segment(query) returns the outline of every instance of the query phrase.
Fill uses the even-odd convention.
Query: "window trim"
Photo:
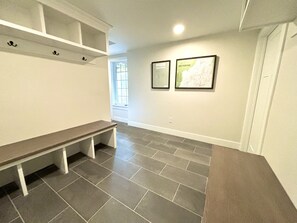
[[[114,64],[118,63],[122,63],[120,62],[126,63],[126,67],[128,67],[127,60],[127,58],[115,58],[109,60],[110,70],[111,89],[111,95],[112,101],[111,106],[115,108],[128,108],[129,100],[128,102],[129,96],[128,97],[129,91],[129,85],[127,88],[127,97],[126,95],[127,101],[127,105],[121,104],[117,104],[117,97],[118,97],[116,93],[118,88],[116,86],[117,81],[118,81],[115,74],[116,74],[115,67],[116,65]],[[128,76],[127,77],[127,83],[128,81]],[[128,75],[128,71],[127,70],[127,75]]]

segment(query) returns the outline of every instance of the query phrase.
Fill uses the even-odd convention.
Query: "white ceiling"
[[[232,30],[238,30],[240,19],[242,4],[242,0],[69,0],[67,1],[82,9],[92,15],[114,26],[110,32],[109,40],[116,43],[110,46],[110,53],[111,55],[125,52],[132,49],[168,42],[191,38],[216,33]],[[175,36],[172,32],[172,26],[177,23],[183,23],[186,27],[185,32],[180,36]]]

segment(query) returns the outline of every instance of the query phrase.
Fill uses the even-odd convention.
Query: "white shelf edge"
[[[107,52],[106,52],[96,49],[64,39],[48,34],[29,28],[23,26],[8,22],[4,20],[0,20],[0,34],[8,35],[11,36],[31,41],[36,42],[47,45],[52,47],[56,47],[72,51],[79,53],[85,53],[85,54],[97,57],[104,56],[108,56]],[[32,38],[36,40],[33,40],[29,38],[24,38],[22,34],[28,35],[31,37],[39,37],[37,38]],[[2,33],[3,28],[6,29],[10,30],[12,32],[8,32]]]

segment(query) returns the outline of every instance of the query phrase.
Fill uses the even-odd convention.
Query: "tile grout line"
[[[14,208],[19,216],[23,223],[25,223],[24,219],[23,218],[17,208],[13,201],[10,197],[11,196],[8,196],[9,195],[5,192],[7,196]]]
[[[191,210],[187,208],[182,206],[179,204],[175,202],[171,202],[174,204],[186,210],[195,215],[200,217],[202,220],[203,216],[202,216],[197,213],[196,213]]]
[[[59,192],[63,190],[67,187],[74,183],[80,179],[82,178],[79,176],[78,177],[78,178],[73,181],[65,186],[58,190],[56,191]]]
[[[128,163],[134,165],[134,166],[146,169],[146,168],[143,167],[138,164],[136,164],[130,161],[135,155],[138,155],[136,154],[134,155],[130,158],[127,160],[122,159],[118,157],[112,156],[115,158]],[[166,163],[158,160],[151,157],[146,156],[141,154],[137,154],[146,158],[153,159],[155,161],[157,161],[163,164],[167,164]],[[101,165],[102,164],[95,163],[105,168],[113,171],[113,170]]]
[[[112,195],[103,190],[93,183],[89,181],[89,180],[77,173],[80,177],[88,182],[92,185],[99,189],[100,190],[114,199],[126,207],[139,216],[149,222],[150,222],[150,221],[138,213],[133,210],[122,202],[120,201]],[[130,182],[134,183],[139,186],[147,190],[148,190],[148,189],[132,181]],[[61,198],[63,200],[73,209],[70,204],[67,203],[69,202],[67,202],[58,194]],[[124,177],[122,176],[117,173],[113,171],[112,172],[111,174],[114,173],[120,176],[120,177]],[[82,217],[75,209],[74,211]],[[87,222],[89,222],[84,219],[84,218],[82,219],[86,221]],[[126,178],[126,179],[130,181],[130,180]],[[108,201],[104,204],[105,205]]]
[[[111,156],[111,157],[101,163],[100,164],[96,162],[91,160],[93,162],[100,165],[105,164],[103,163],[107,162],[113,158],[115,157],[112,155]],[[106,153],[102,151],[100,151],[106,154],[111,155],[107,153]]]
[[[193,143],[189,143],[185,142],[185,141],[190,138],[179,137],[181,136],[171,135],[173,136],[177,136],[175,137],[181,138],[181,141],[172,140],[173,141],[184,143],[188,145],[196,146],[200,147],[201,148],[212,149],[210,148],[205,147],[201,146],[198,146],[198,145]],[[165,133],[154,131],[152,131],[153,133],[154,134],[150,133],[145,133],[145,134],[142,138],[148,135],[153,136],[159,137],[167,140],[171,140],[166,137],[158,136],[162,134],[167,134]],[[132,132],[131,134],[133,135],[130,137],[140,137],[138,136],[134,136]],[[202,141],[196,140],[192,140],[194,141],[200,142],[204,143]],[[129,128],[131,126],[125,126],[125,128]],[[206,143],[206,144],[210,144],[211,145],[210,143]],[[145,130],[147,130],[146,128]],[[168,135],[170,135],[169,133]],[[189,139],[191,140],[193,139]]]
[[[209,156],[198,153],[194,154],[196,153],[190,155],[192,155],[201,156],[205,158],[209,158],[207,159],[211,160],[211,157]],[[193,162],[208,166],[210,166],[210,161],[206,163],[203,163],[188,159],[185,160],[189,160]],[[185,158],[182,157],[175,154],[177,151],[172,155],[178,156],[177,157],[185,159]],[[194,153],[186,150],[185,150],[183,150],[190,153]],[[176,149],[179,150],[181,149]]]
[[[210,166],[210,162],[208,162],[208,164],[203,163],[187,159],[184,158],[177,155],[176,154],[177,151],[180,150],[192,153],[194,153],[195,152],[179,148],[176,148],[176,150],[173,154],[169,153],[169,154],[181,159],[194,162],[200,164],[208,166]],[[156,159],[152,157],[147,156],[140,153],[135,153],[133,156],[126,160],[112,154],[106,153],[108,152],[100,151],[119,159],[123,161],[130,162],[131,164],[130,159],[132,159],[136,154],[143,156],[150,158],[151,158],[160,162],[162,161]],[[210,156],[209,156],[198,153],[192,155],[200,155],[204,157],[212,159],[211,158]],[[158,151],[155,153],[162,152],[167,153],[161,150],[152,148],[153,149]],[[182,169],[182,168],[175,166],[178,168]],[[107,161],[107,160],[103,162],[103,163]],[[131,163],[135,165],[137,164]],[[154,156],[157,154],[152,155]],[[163,162],[163,163],[167,163],[165,162]],[[151,148],[150,146],[149,148]],[[109,159],[111,159],[110,157]],[[200,175],[199,173],[198,175]]]
[[[155,194],[161,197],[174,204],[180,207],[181,208],[182,208],[192,213],[193,214],[202,218],[203,217],[198,214],[183,206],[182,206],[179,204],[170,200],[162,195],[159,194],[149,189],[148,189],[150,192]]]
[[[196,146],[194,152],[192,152],[196,155],[206,156],[210,158],[212,157],[212,152],[211,155],[202,153],[195,150],[199,149],[197,148],[201,149],[208,150],[207,148],[203,148],[199,147]]]
[[[87,221],[82,215],[78,213],[79,212],[74,209],[76,208],[72,208],[72,207],[61,195],[57,192],[46,182],[42,179],[47,186],[58,196],[61,198],[59,199],[61,199],[69,206],[82,218],[86,223]]]
[[[182,206],[179,204],[175,202],[174,202],[171,200],[162,195],[157,193],[158,192],[151,191],[153,190],[148,189],[148,191],[157,195],[170,202],[176,205],[181,208],[186,210],[187,211],[191,212],[193,214],[202,218],[204,216],[202,216],[198,214],[183,206]]]
[[[179,149],[180,148],[176,148],[175,152],[172,154],[176,156],[176,154]]]
[[[172,181],[176,183],[181,184],[194,190],[202,193],[204,194],[206,193],[202,191],[192,187],[192,186],[185,185],[181,183],[171,179],[163,175],[161,175],[162,171],[164,170],[167,165],[172,167],[177,168],[202,177],[208,179],[208,177],[204,176],[194,172],[190,171],[177,167],[175,167],[169,164],[165,163],[165,165],[159,174],[157,174],[154,172],[139,165],[133,163],[128,160],[124,160],[113,155],[109,154],[110,155],[112,156],[110,159],[113,157],[116,158],[117,158],[123,161],[134,165],[144,169],[152,173],[160,176]],[[118,175],[125,178],[126,179],[130,180],[132,178],[128,178],[116,172],[111,169],[105,167],[98,163],[94,162],[96,164],[117,174]],[[93,184],[93,183],[88,180],[84,177],[76,173],[80,176],[84,179],[85,179],[89,182]],[[155,160],[161,162],[161,161],[154,159]],[[132,182],[136,183],[133,181],[132,181]],[[105,151],[100,151],[103,152]],[[105,161],[102,163],[103,164]],[[151,159],[153,159],[152,157]],[[184,159],[183,157],[182,159]],[[186,158],[185,160],[187,160]],[[90,161],[92,161],[91,159]],[[189,159],[188,161],[190,161]],[[164,163],[163,161],[162,163]]]
[[[79,177],[70,183],[65,186],[61,189],[58,190],[58,192],[59,192],[64,189],[68,186],[69,186],[81,178],[80,177],[78,174]],[[43,182],[41,185],[45,184],[48,185],[48,182],[47,184],[44,178],[43,180],[43,176],[42,178],[37,172],[36,174]],[[73,171],[74,174],[76,174],[76,172],[72,170],[70,171]],[[30,193],[33,189],[35,189],[34,187],[31,191],[30,189]],[[37,187],[40,186],[39,184]]]
[[[152,222],[148,220],[148,219],[141,215],[137,212],[132,209],[122,202],[116,198],[112,196],[113,199],[120,203],[127,208],[133,212],[137,215],[144,219],[150,223]]]
[[[156,152],[153,154],[152,158],[151,156],[150,158],[154,159],[154,156],[160,151],[156,149],[155,148]]]
[[[122,178],[123,178],[131,183],[133,183],[146,190],[147,190],[149,189],[145,187],[138,183],[133,181],[134,180],[131,180],[128,178],[121,175],[116,172],[113,171],[112,173]],[[107,192],[103,191],[106,193],[111,196],[113,196]],[[104,189],[99,188],[102,190]],[[98,185],[95,186],[98,187]]]
[[[146,169],[144,170],[148,171],[154,174],[159,175],[159,176],[171,181],[176,183],[178,184],[182,184],[182,185],[190,188],[194,190],[202,193],[204,194],[206,193],[202,191],[192,187],[193,186],[186,185],[177,181],[174,180],[166,176],[159,174],[157,174],[152,171],[145,168],[142,169]],[[203,176],[203,178],[208,178],[204,176]],[[168,165],[169,166],[173,167],[174,166]],[[187,170],[181,169],[182,170],[186,171]],[[197,174],[196,174],[194,175],[199,175]],[[178,169],[180,169],[179,167]],[[192,173],[191,171],[190,173]],[[167,164],[166,165],[167,167]]]
[[[161,174],[165,168],[167,166],[171,166],[175,168],[177,168],[181,170],[186,171],[193,174],[204,178],[209,178],[207,177],[193,172],[177,167],[175,167],[169,164],[165,163],[165,165],[159,174],[157,174],[154,172],[137,164],[135,164],[129,161],[120,159],[121,160],[134,165],[148,171],[152,173],[160,176],[179,184],[181,182],[178,182],[167,177]],[[130,180],[133,178],[128,178],[116,172],[111,169],[107,168],[96,163],[96,164],[109,170],[126,179]],[[187,185],[181,183],[181,184],[194,190],[202,193],[204,194],[206,193],[202,191]],[[77,173],[77,174],[85,179],[87,178],[85,178]],[[138,185],[143,187],[143,186],[138,184]],[[132,182],[136,183],[133,181],[132,181]],[[159,162],[161,162],[160,160]],[[162,163],[164,163],[163,161]]]
[[[179,182],[179,184],[172,199],[172,201],[173,203],[176,196],[178,191],[181,184]]]
[[[28,193],[31,192],[37,188],[44,184],[44,182],[42,182],[42,183],[33,188],[28,190]],[[21,196],[23,196],[22,192],[20,192],[20,194],[13,198],[10,199],[13,200]],[[36,174],[40,179],[42,178],[40,177]],[[17,188],[20,190],[21,190],[19,187]],[[10,197],[10,196],[8,193],[7,195]],[[6,190],[5,192],[7,193]]]
[[[159,174],[157,174],[154,172],[137,164],[135,164],[127,160],[125,160],[119,159],[121,160],[136,166],[141,168],[136,172],[140,171],[140,169],[143,169],[148,171],[152,173],[160,176],[166,178],[166,179],[174,182],[180,184],[180,182],[178,182],[161,174],[165,168],[166,166],[170,166],[174,167],[175,166],[173,166],[169,164],[165,163],[165,165]],[[96,164],[115,173],[120,176],[123,177],[128,180],[130,180],[133,178],[128,178],[116,172],[111,169],[107,168],[103,166],[100,165],[102,164],[94,163]],[[175,167],[181,170],[186,171],[195,175],[197,175],[204,178],[208,178],[204,176],[190,171],[188,171],[184,169],[177,167]],[[181,183],[181,184],[194,190],[202,193],[204,194],[206,193],[202,191],[192,187],[193,186],[184,185],[186,184]],[[85,179],[89,182],[92,183],[84,177],[76,173],[80,176]],[[143,187],[142,185],[138,184],[138,185]],[[136,182],[132,181],[133,182],[135,183]],[[161,162],[160,160],[159,162]],[[162,163],[164,163],[163,161]]]
[[[69,208],[71,207],[69,206],[64,209],[50,220],[47,222],[50,223],[51,222],[64,212]]]
[[[111,195],[107,193],[100,188],[94,183],[89,180],[85,177],[81,175],[78,173],[77,173],[81,178],[82,179],[83,179],[92,185],[96,187],[102,191],[103,192],[109,195]],[[97,184],[101,183],[103,181],[99,181]],[[110,175],[113,173],[111,172],[109,175]],[[107,175],[106,177],[108,177]]]
[[[112,198],[111,195],[108,200],[107,199],[106,203],[103,204],[91,217],[88,221],[89,223],[95,215],[109,202]]]
[[[189,172],[190,173],[192,173],[200,176],[206,178],[207,182],[208,181],[208,177],[205,176],[200,174],[194,173],[196,172],[188,171],[187,169],[185,170]],[[187,149],[178,148],[176,149],[180,149],[190,152],[195,153],[195,149],[196,147],[197,146],[193,145],[194,146],[194,150],[193,151],[185,150]],[[181,206],[183,208],[191,212],[196,215],[200,216],[202,219],[203,217],[198,214],[197,214],[193,212],[188,209]],[[155,173],[145,168],[142,168],[150,172]],[[184,185],[195,190],[196,192],[197,190],[193,188],[186,185]],[[188,165],[189,165],[191,161],[190,160],[186,160],[188,161]],[[162,176],[163,177],[173,181],[172,179]],[[185,137],[184,139],[180,142],[184,142],[185,141]],[[200,192],[204,194],[206,193],[198,190]],[[168,199],[162,196],[160,197],[162,197],[168,200]],[[160,150],[156,149],[159,151],[162,151]],[[175,154],[175,153],[177,150],[173,153]],[[200,164],[202,163],[197,162]],[[179,206],[181,205],[176,204]],[[193,161],[193,162],[197,163],[194,161]],[[140,185],[140,186],[144,187],[141,185]],[[201,164],[204,165],[206,164]],[[205,165],[208,166],[210,165]],[[153,158],[152,156],[151,158]],[[182,170],[184,170],[183,168]],[[174,182],[176,182],[175,180]],[[155,193],[154,191],[153,193]]]
[[[135,172],[136,173],[132,175],[129,179],[130,181],[135,175],[136,177],[136,174],[143,168],[141,167]]]
[[[186,170],[190,173],[192,173],[199,176],[206,178],[207,178],[209,177],[204,175],[191,171],[193,170]]]
[[[163,154],[165,154],[165,156],[169,156],[171,159],[173,155],[174,159],[175,158],[180,160],[181,161],[189,162],[190,160],[183,158],[180,157],[173,154],[167,153],[168,152],[158,151],[158,153],[162,155]],[[169,162],[165,161],[161,161],[161,158],[160,160],[154,157],[150,157],[153,159],[164,163],[170,164]],[[182,169],[184,168],[178,166],[173,166],[175,167]],[[172,167],[173,165],[171,163]]]
[[[88,159],[84,160],[79,163],[75,165],[68,169],[71,170],[72,170],[76,167],[84,163],[90,159],[86,158]],[[68,158],[68,157],[67,156],[67,158]],[[69,166],[69,165],[68,164],[68,166]]]
[[[113,172],[111,171],[108,175],[99,181],[96,185],[96,186],[102,182],[110,176],[111,176]]]
[[[166,162],[165,165],[162,169],[159,174],[156,175],[162,176],[161,175],[162,173],[165,168],[166,168],[167,164]]]
[[[9,223],[11,223],[17,219],[21,217],[19,216],[17,216],[17,217],[8,222]]]
[[[126,207],[131,210],[135,213],[143,218],[149,222],[148,219],[145,218],[141,215],[136,212],[132,209],[122,202],[120,201],[112,195],[108,193],[104,190],[102,189],[98,186],[82,176],[80,177],[82,178],[88,182],[92,185],[94,186],[100,190],[104,193],[108,195],[114,199],[119,202]],[[125,178],[125,179],[130,180],[124,177],[113,171],[111,172],[114,173],[120,176],[121,177]],[[131,182],[136,184],[141,187],[148,190],[148,189],[132,181]],[[80,176],[79,173],[78,175]]]
[[[129,158],[130,159],[125,160],[118,158],[118,159],[128,162],[138,154],[136,152],[134,155]]]
[[[149,148],[149,149],[154,150],[154,154],[149,158],[153,158],[158,152],[158,150],[153,148]]]
[[[123,148],[121,149],[128,150],[133,153],[135,154],[128,159],[129,160],[131,160],[134,156],[139,155],[145,156],[150,158],[154,156],[154,155],[159,151],[155,149],[150,147],[145,146],[140,144],[135,143],[133,144],[138,146],[145,147],[143,148],[148,150],[146,151],[151,150],[155,153],[153,155],[145,154],[138,151],[136,151],[130,148],[129,149],[125,148]]]
[[[189,159],[188,161],[188,165],[187,163],[186,169],[188,172],[188,168],[189,166],[191,161]]]
[[[147,194],[149,192],[148,188],[147,190],[143,196],[136,205],[134,209],[133,209],[135,212],[138,206]]]

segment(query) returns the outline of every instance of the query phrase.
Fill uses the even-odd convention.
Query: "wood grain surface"
[[[204,214],[204,223],[297,223],[297,211],[287,194],[264,157],[218,146],[214,146],[209,176]]]
[[[93,134],[116,126],[116,123],[109,122],[100,120],[95,122],[68,129],[37,137],[18,142],[6,145],[0,147],[0,167],[11,162],[16,161],[21,159],[47,150],[70,142]]]

